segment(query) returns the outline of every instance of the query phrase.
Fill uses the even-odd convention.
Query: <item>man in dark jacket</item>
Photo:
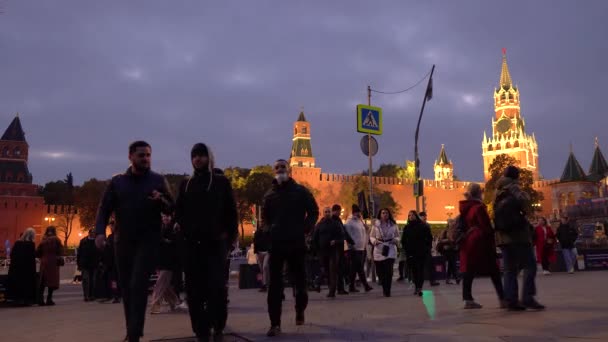
[[[229,248],[238,238],[238,223],[236,205],[230,181],[224,176],[214,171],[214,157],[208,146],[202,143],[196,143],[191,150],[191,160],[195,173],[181,183],[177,200],[175,216],[179,228],[182,232],[185,242],[185,262],[186,292],[192,328],[200,342],[209,340],[210,331],[213,327],[214,340],[222,340],[227,318],[227,289],[225,285],[226,263]]]
[[[88,234],[89,235],[80,241],[77,253],[77,267],[82,273],[82,285],[84,296],[84,301],[86,302],[95,300],[95,292],[98,275],[98,265],[100,261],[100,254],[95,245],[95,231],[91,229]]]
[[[435,272],[432,253],[432,248],[429,248],[428,251],[426,258],[425,266],[427,271],[429,275],[429,280],[430,286],[437,286],[441,284],[435,280]],[[419,216],[423,224],[427,226],[428,230],[431,231],[430,225],[428,224],[427,219],[427,213],[423,211],[419,213]]]
[[[338,255],[339,256],[338,263],[338,277],[337,282],[338,294],[343,295],[349,294],[346,290],[346,285],[349,281],[350,277],[350,266],[349,268],[350,261],[345,254],[347,252],[345,249],[344,240],[349,247],[355,244],[355,242],[347,231],[341,219],[342,207],[338,204],[334,204],[332,207],[332,219],[335,223],[341,229],[343,237],[342,243],[337,247],[340,251]]]
[[[520,189],[519,180],[520,170],[514,166],[508,166],[505,170],[503,176],[498,180],[496,197],[493,207],[494,208],[497,245],[501,247],[504,264],[504,287],[505,297],[509,311],[522,311],[526,309],[543,310],[544,306],[535,301],[536,289],[535,278],[537,269],[535,257],[532,245],[532,237],[531,226],[523,209],[530,200],[529,195]],[[518,300],[518,283],[517,276],[522,269],[524,271],[522,297],[521,304]]]
[[[576,258],[576,254],[575,243],[579,235],[577,229],[568,221],[568,217],[564,216],[561,220],[560,224],[557,230],[556,237],[560,244],[567,270],[570,274],[574,273],[574,267]]]
[[[324,216],[315,228],[313,238],[313,248],[319,253],[324,271],[324,276],[328,279],[329,289],[328,298],[334,298],[336,292],[339,262],[340,254],[343,254],[344,244],[344,236],[342,228],[332,217],[331,208],[327,207],[323,211]]]
[[[99,249],[103,249],[106,243],[106,228],[110,217],[113,212],[116,220],[115,233],[115,253],[122,293],[127,330],[127,337],[125,341],[139,341],[143,334],[148,292],[148,282],[155,265],[155,258],[158,248],[161,224],[160,217],[161,212],[170,213],[173,203],[168,184],[163,176],[150,170],[151,160],[151,148],[149,144],[143,141],[136,141],[129,146],[129,158],[131,165],[125,173],[114,176],[107,187],[101,201],[96,220],[96,244]]]
[[[319,214],[316,202],[312,194],[304,187],[296,183],[289,175],[289,166],[286,160],[277,160],[274,165],[275,179],[271,190],[265,195],[262,213],[262,220],[270,227],[271,241],[270,276],[270,283],[268,297],[268,310],[272,326],[266,335],[275,336],[280,334],[283,286],[283,267],[286,262],[293,278],[296,296],[296,325],[303,325],[305,320],[304,314],[308,301],[305,267],[305,259],[306,249],[305,234],[313,228]]]

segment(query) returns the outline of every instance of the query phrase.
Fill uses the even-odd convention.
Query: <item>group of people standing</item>
[[[42,306],[54,306],[53,293],[59,288],[60,268],[64,264],[63,253],[63,246],[57,235],[55,226],[48,226],[39,245],[35,247],[35,231],[32,227],[25,230],[18,241],[16,241],[11,251],[8,278],[8,299],[20,306],[29,306],[35,304]],[[39,272],[37,272],[36,259],[40,259]],[[46,289],[46,300],[44,295]]]

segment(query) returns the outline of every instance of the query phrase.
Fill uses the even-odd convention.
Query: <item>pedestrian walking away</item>
[[[274,167],[275,179],[271,188],[266,194],[263,201],[262,220],[270,227],[271,237],[270,280],[268,295],[268,309],[271,325],[267,335],[271,337],[280,334],[283,290],[284,285],[283,268],[286,262],[293,279],[295,295],[296,325],[303,325],[305,321],[305,312],[308,302],[308,298],[305,269],[305,260],[306,248],[305,235],[313,229],[319,215],[318,207],[312,193],[290,177],[290,171],[288,162],[281,159],[275,162]]]
[[[185,246],[184,268],[186,281],[186,293],[192,329],[198,339],[202,341],[208,340],[212,331],[215,340],[222,340],[228,316],[227,306],[228,296],[226,282],[229,249],[238,239],[238,222],[236,205],[230,181],[214,169],[215,160],[212,152],[206,144],[198,143],[193,146],[190,155],[194,171],[193,175],[184,180],[180,185],[176,205],[175,217],[178,229],[182,232]]]
[[[148,282],[155,265],[160,239],[161,222],[160,217],[161,212],[168,213],[172,211],[173,201],[169,187],[164,177],[151,170],[151,146],[145,141],[135,141],[128,147],[130,166],[124,173],[113,176],[104,193],[98,211],[96,223],[96,246],[102,250],[106,244],[106,231],[111,215],[115,214],[115,229],[114,236],[115,258],[122,294],[127,334],[125,341],[138,341],[143,336],[148,293]]]
[[[466,200],[460,201],[459,206],[460,216],[457,224],[464,224],[466,228],[458,227],[465,232],[465,236],[460,246],[460,269],[463,276],[463,299],[465,303],[464,309],[478,309],[483,306],[474,301],[472,294],[472,287],[473,279],[477,276],[489,276],[495,288],[500,307],[504,308],[508,305],[504,300],[504,293],[496,253],[495,237],[490,218],[485,205],[482,201],[482,190],[480,185],[476,183],[470,183],[467,188],[465,195]]]
[[[98,279],[98,267],[101,260],[101,252],[95,247],[95,230],[91,229],[88,233],[88,236],[85,237],[80,241],[77,254],[77,267],[82,273],[82,284],[84,299],[85,302],[94,301],[96,296],[95,291]]]
[[[529,207],[530,201],[530,196],[522,190],[519,184],[520,169],[514,166],[508,166],[503,173],[502,177],[498,180],[496,197],[493,204],[495,219],[496,238],[497,244],[501,247],[504,265],[504,277],[503,275],[505,297],[508,309],[512,311],[522,311],[527,309],[542,310],[546,308],[534,299],[537,291],[535,280],[537,269],[532,243],[533,228],[526,216],[525,208]],[[523,270],[523,285],[521,301],[518,301],[518,274]]]
[[[173,271],[178,260],[176,242],[176,237],[172,215],[161,214],[162,220],[161,236],[159,256],[157,265],[158,277],[154,287],[151,305],[152,303],[151,313],[156,314],[161,313],[161,302],[163,301],[169,305],[171,311],[175,311],[176,307],[180,304],[172,284],[173,276]]]
[[[19,240],[15,242],[10,253],[10,264],[8,274],[8,299],[13,301],[16,305],[23,306],[29,306],[35,303],[36,297],[36,260],[34,239],[36,234],[34,228],[27,228]]]
[[[63,253],[63,246],[57,235],[55,226],[49,226],[46,230],[43,238],[36,251],[36,255],[40,260],[40,274],[38,290],[38,305],[42,306],[47,305],[55,305],[53,298],[53,292],[59,289],[59,280],[60,266],[63,266],[64,262],[62,257]],[[47,298],[44,302],[44,293],[45,287],[47,290]]]
[[[323,217],[314,230],[313,240],[312,244],[314,249],[319,253],[323,267],[323,277],[327,278],[329,287],[328,298],[335,298],[337,286],[339,256],[343,249],[344,237],[341,226],[332,218],[331,208],[327,207],[323,209]]]

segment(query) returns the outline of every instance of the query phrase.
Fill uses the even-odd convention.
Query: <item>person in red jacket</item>
[[[550,275],[549,266],[550,264],[555,262],[556,260],[555,246],[556,238],[551,226],[547,222],[545,218],[541,217],[539,220],[539,225],[535,229],[535,243],[537,260],[542,266],[544,276],[545,275]]]
[[[474,301],[472,294],[472,285],[473,279],[477,276],[490,276],[499,299],[501,307],[505,307],[504,294],[499,268],[497,262],[494,232],[486,207],[481,200],[482,196],[482,190],[479,184],[471,183],[468,187],[465,196],[466,200],[460,201],[459,206],[460,214],[466,224],[466,234],[460,246],[460,270],[463,276],[463,299],[465,303],[464,309],[479,309],[483,307]]]

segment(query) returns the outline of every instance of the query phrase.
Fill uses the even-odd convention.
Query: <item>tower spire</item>
[[[500,79],[500,87],[507,88],[507,89],[511,87],[512,87],[512,80],[509,71],[506,56],[506,50],[504,47],[502,50],[503,55],[502,58],[502,65]]]

